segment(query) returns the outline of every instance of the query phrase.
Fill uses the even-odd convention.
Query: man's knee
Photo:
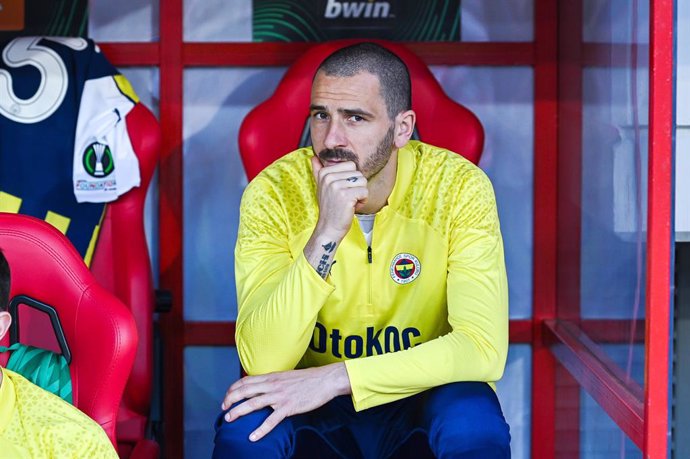
[[[496,395],[490,387],[483,383],[457,383],[438,388],[436,393],[431,393],[428,401],[430,405],[427,413],[429,425],[429,440],[431,448],[439,458],[452,457],[473,458],[510,458],[510,438],[509,427],[502,414]]]
[[[265,407],[264,409],[245,415],[231,422],[225,422],[223,412],[217,419],[215,425],[216,432],[213,459],[232,458],[244,458],[271,457],[280,458],[289,456],[291,448],[290,420],[286,419],[259,441],[253,442],[249,440],[249,435],[260,426],[273,410]]]
[[[446,422],[438,426],[429,439],[431,448],[438,458],[468,458],[505,459],[510,457],[510,436],[508,426],[502,417],[493,415],[484,417],[473,422],[466,418],[458,422]]]

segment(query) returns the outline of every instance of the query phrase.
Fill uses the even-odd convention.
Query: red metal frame
[[[226,321],[210,322],[186,321],[184,328],[184,340],[185,346],[235,346],[235,322]],[[514,344],[519,344],[532,343],[532,331],[533,325],[531,320],[510,320],[510,342]],[[626,334],[624,339],[628,339]]]
[[[669,375],[671,355],[671,299],[670,295],[671,277],[673,175],[674,99],[674,44],[675,2],[671,0],[652,0],[650,11],[650,65],[648,194],[646,308],[646,357],[644,428],[644,453],[652,459],[670,457],[669,390]]]
[[[645,319],[639,319],[635,321],[627,320],[605,319],[581,319],[579,322],[580,329],[597,344],[630,344],[632,337],[632,343],[644,344],[645,340]]]
[[[182,60],[183,0],[165,0],[160,3],[160,119],[163,136],[162,158],[159,167],[159,209],[160,285],[172,292],[173,307],[170,312],[161,316],[161,331],[165,352],[163,359],[164,384],[163,397],[164,441],[162,457],[179,458],[184,457],[184,415],[183,358],[184,344],[182,338],[184,329],[183,278],[183,248],[182,244],[183,218],[183,164],[182,160],[183,120],[183,71]]]
[[[634,58],[641,46],[632,43],[633,61],[627,61],[628,53],[616,51],[617,45],[581,45],[578,41],[580,30],[563,31],[568,40],[561,40],[561,72],[559,169],[565,173],[559,176],[558,192],[563,198],[559,203],[559,318],[568,318],[573,321],[547,321],[544,325],[553,353],[580,385],[587,390],[619,426],[642,450],[647,458],[664,458],[669,456],[669,377],[671,237],[673,74],[673,1],[651,0],[652,16],[650,20],[651,53],[650,80],[649,194],[648,199],[646,359],[645,390],[628,378],[582,330],[588,329],[604,335],[601,321],[581,321],[579,310],[579,198],[581,191],[581,141],[582,117],[581,70],[583,66],[636,66]],[[639,320],[625,326],[620,324],[606,333],[628,334],[628,344],[641,341]],[[563,12],[572,28],[582,6],[574,6],[575,2],[562,2]]]
[[[110,62],[116,66],[155,66],[160,65],[160,47],[158,43],[99,43],[99,46]]]
[[[545,334],[552,351],[561,363],[577,381],[602,407],[638,447],[642,448],[643,440],[643,389],[635,381],[629,381],[623,371],[585,334],[581,330],[577,324],[566,321],[550,320],[544,323]],[[572,397],[577,397],[579,410],[579,391]]]
[[[582,0],[562,1],[559,13],[559,77],[558,112],[559,122],[558,145],[558,184],[557,189],[558,207],[558,317],[572,320],[580,320],[581,218],[582,166],[582,91],[583,74],[582,54]]]
[[[311,43],[185,43],[183,47],[184,64],[190,66],[287,66],[315,44]],[[494,65],[532,65],[534,52],[532,43],[408,43],[407,46],[428,64],[489,66]]]
[[[182,43],[182,66],[288,66],[311,47],[314,43]],[[534,45],[530,43],[483,43],[410,43],[406,45],[429,65],[513,66],[530,66],[534,64]],[[115,43],[99,43],[99,45],[112,63],[117,66],[152,65],[159,65],[159,43]]]
[[[558,226],[557,231],[557,317],[580,321],[580,291],[581,201],[582,127],[582,66],[581,61],[583,0],[572,0],[559,3],[558,20],[558,126],[557,207]],[[571,367],[559,365],[556,378],[556,445],[555,458],[580,458],[580,384],[572,375]]]
[[[557,114],[557,37],[558,12],[556,2],[552,0],[535,0],[535,46],[534,95],[534,156],[533,303],[533,346],[531,407],[532,411],[532,429],[531,434],[532,458],[554,458],[556,430],[556,384],[555,361],[548,348],[544,345],[541,325],[542,321],[555,318],[556,313],[557,211],[556,193],[558,133]]]
[[[556,397],[555,406],[556,432],[555,449],[552,458],[567,459],[580,459],[580,446],[579,442],[581,425],[579,416],[581,388],[580,384],[574,379],[569,371],[557,361],[555,367],[555,387]],[[544,337],[548,339],[548,334]]]
[[[650,132],[650,176],[647,299],[647,370],[644,397],[644,418],[640,422],[639,393],[629,388],[608,384],[607,376],[616,373],[595,345],[584,345],[578,325],[598,342],[619,342],[629,339],[630,325],[622,321],[579,320],[579,207],[581,138],[581,69],[583,65],[626,66],[625,62],[612,61],[615,45],[580,45],[581,2],[559,2],[555,0],[535,0],[535,40],[531,43],[411,43],[407,45],[430,65],[534,66],[534,230],[533,319],[511,321],[510,336],[511,343],[533,343],[532,398],[532,456],[536,458],[579,457],[579,387],[580,383],[593,394],[629,435],[640,441],[639,425],[647,457],[662,458],[668,450],[668,388],[670,245],[670,155],[671,149],[673,0],[652,0]],[[174,458],[183,456],[183,351],[185,346],[234,346],[234,322],[184,322],[182,229],[183,223],[182,159],[183,69],[195,66],[287,66],[312,45],[301,43],[183,43],[182,0],[166,0],[160,4],[160,43],[102,43],[102,50],[116,66],[160,66],[160,122],[165,133],[159,179],[160,199],[160,284],[173,292],[174,310],[160,319],[166,348],[164,405],[165,433],[164,456]],[[572,25],[561,33],[577,34],[559,48],[559,25]],[[556,318],[572,319],[564,327]],[[558,365],[551,348],[568,370]],[[641,340],[641,329],[638,325],[635,341]],[[578,202],[567,202],[568,197],[578,196]]]

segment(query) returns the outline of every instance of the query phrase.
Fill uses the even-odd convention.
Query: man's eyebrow
[[[337,110],[339,113],[349,117],[350,116],[361,116],[367,118],[373,118],[374,116],[373,114],[363,109],[359,108],[345,109],[347,108],[341,108]],[[310,104],[310,112],[319,111],[328,111],[327,107],[321,105]]]
[[[347,116],[360,116],[370,118],[374,117],[375,116],[371,113],[359,108],[355,108],[351,109],[338,109],[338,112]]]

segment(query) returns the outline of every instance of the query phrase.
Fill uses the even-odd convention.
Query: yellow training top
[[[0,368],[3,376],[0,388],[0,455],[3,459],[82,458],[99,458],[118,459],[117,454],[107,435],[97,423],[73,406],[54,395],[33,384],[20,375],[4,368]]]
[[[338,248],[329,278],[323,280],[305,258],[302,252],[318,220],[318,205],[310,160],[312,148],[299,149],[274,162],[250,183],[242,198],[238,239],[235,252],[238,307],[236,339],[242,364],[249,375],[322,365],[345,360],[356,410],[360,410],[397,400],[443,384],[461,381],[497,381],[503,374],[508,346],[508,294],[502,241],[493,190],[487,176],[477,167],[455,153],[412,140],[398,152],[397,178],[387,205],[376,214],[370,251],[356,219]]]

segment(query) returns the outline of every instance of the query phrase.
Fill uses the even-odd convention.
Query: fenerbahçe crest
[[[408,253],[400,253],[393,258],[390,267],[390,274],[392,279],[399,284],[407,284],[415,280],[419,275],[421,271],[421,265],[417,257]]]

